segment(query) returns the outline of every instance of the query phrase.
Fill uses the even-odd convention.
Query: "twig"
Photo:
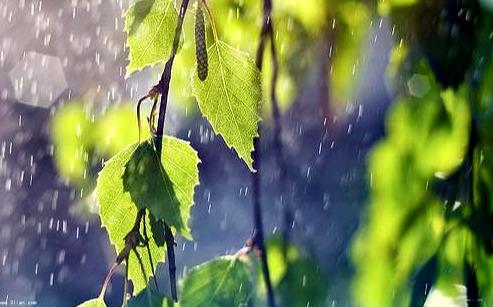
[[[155,275],[154,267],[149,247],[149,240],[147,236],[145,222],[146,224],[145,217],[146,212],[145,209],[140,209],[137,213],[132,229],[128,232],[124,239],[125,241],[125,247],[121,250],[116,259],[114,266],[121,264],[125,259],[126,263],[125,283],[124,288],[124,305],[126,305],[127,282],[128,276],[129,256],[131,251],[134,252],[138,260],[145,282],[147,283],[148,279],[144,266],[142,259],[136,247],[146,246],[149,253],[149,259],[151,266],[152,272],[157,288],[157,283]],[[144,232],[145,240],[140,233],[140,224],[142,221],[144,224]]]
[[[279,63],[275,44],[274,27],[272,20],[272,4],[271,0],[265,0],[263,8],[263,24],[260,36],[260,40],[256,56],[256,63],[258,68],[262,71],[263,57],[266,42],[270,39],[270,51],[273,64],[273,68],[270,94],[272,113],[274,124],[274,145],[276,166],[279,172],[279,182],[281,198],[281,202],[283,213],[282,231],[283,241],[283,254],[285,255],[290,236],[290,232],[293,221],[293,216],[292,211],[289,205],[282,197],[286,189],[286,161],[284,155],[282,140],[282,124],[279,106],[276,93],[276,88],[279,72]]]
[[[136,256],[138,260],[140,267],[141,267],[141,271],[143,275],[145,281],[147,284],[148,279],[147,274],[146,274],[142,259],[136,247],[135,247],[132,249]]]
[[[145,209],[140,209],[137,214],[134,224],[132,228],[126,235],[124,239],[125,241],[125,246],[120,252],[117,257],[115,262],[119,265],[127,258],[131,250],[137,247],[140,243],[145,242],[140,234],[140,223],[142,219],[145,214]]]
[[[161,94],[161,98],[159,111],[158,118],[158,122],[156,134],[156,151],[160,157],[162,146],[162,139],[164,131],[164,127],[168,96],[171,77],[171,73],[174,59],[178,50],[185,14],[189,4],[189,0],[183,0],[180,9],[176,27],[175,32],[172,49],[170,57],[165,64],[165,67],[160,80],[158,84],[154,88],[157,92]]]
[[[103,296],[106,292],[107,286],[108,286],[111,279],[114,274],[117,267],[118,267],[119,263],[115,262],[114,262],[111,267],[109,271],[105,277],[102,288],[101,289],[99,297]]]
[[[156,133],[154,137],[155,148],[159,158],[161,156],[162,148],[162,141],[164,133],[164,128],[168,97],[172,67],[179,46],[185,14],[188,8],[189,0],[183,0],[181,4],[174,37],[171,53],[169,58],[165,64],[165,67],[159,82],[151,91],[155,91],[161,95]],[[168,262],[171,292],[174,301],[177,301],[176,280],[176,267],[174,253],[174,239],[170,228],[166,224],[165,233],[167,246]],[[173,244],[169,244],[171,240]]]
[[[127,301],[128,285],[128,281],[129,263],[129,257],[127,256],[125,260],[125,270],[124,285],[123,302],[123,306],[126,307],[127,305]]]
[[[258,171],[252,174],[253,200],[254,226],[253,241],[253,246],[259,250],[261,259],[261,263],[264,280],[267,290],[268,305],[272,307],[276,306],[268,265],[264,241],[264,235],[261,205],[260,174],[260,143],[261,125],[259,124],[258,132],[259,137],[254,140],[253,167]],[[280,138],[280,121],[279,110],[275,93],[275,84],[277,80],[278,70],[278,65],[273,36],[273,30],[271,22],[271,18],[272,4],[271,0],[264,0],[263,11],[263,23],[256,55],[256,64],[260,71],[262,69],[263,55],[267,39],[271,38],[271,51],[274,64],[272,83],[271,96],[273,110],[273,114],[275,122],[275,134],[279,133],[275,138],[275,145],[277,148],[277,154],[283,151],[277,146],[281,145]]]
[[[154,267],[152,256],[149,245],[149,238],[147,234],[145,217],[145,213],[142,219],[143,227],[143,232],[145,244],[144,244],[147,250],[152,273],[154,277],[154,281],[156,288],[157,291],[159,291],[159,286],[158,288],[157,280]]]
[[[174,237],[171,228],[164,222],[165,230],[165,240],[167,248],[167,255],[169,266],[170,284],[171,290],[171,294],[174,301],[177,302],[178,300],[176,282],[176,269],[174,249],[175,243]]]
[[[292,209],[287,201],[282,198],[286,190],[286,172],[287,168],[284,153],[282,141],[282,122],[276,94],[276,87],[279,71],[279,64],[275,45],[273,23],[269,22],[270,27],[271,53],[273,64],[273,70],[271,90],[272,113],[274,121],[274,139],[275,159],[277,167],[279,171],[279,180],[281,199],[281,203],[283,211],[283,222],[282,226],[283,246],[283,254],[286,255],[287,246],[290,239],[290,232],[292,227],[293,219]]]

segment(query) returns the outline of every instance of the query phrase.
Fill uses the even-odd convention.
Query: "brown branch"
[[[173,42],[172,50],[169,58],[165,64],[165,67],[159,82],[153,89],[154,90],[161,94],[161,98],[158,118],[158,122],[156,134],[156,140],[155,144],[158,155],[160,157],[162,146],[162,139],[164,131],[164,127],[168,96],[171,77],[171,73],[174,60],[179,46],[183,24],[184,19],[187,8],[188,8],[189,0],[183,0],[180,9]]]
[[[158,84],[150,91],[161,95],[158,118],[157,128],[154,137],[155,148],[159,158],[161,156],[162,148],[162,141],[164,133],[164,128],[170,82],[173,63],[179,47],[184,19],[188,6],[190,0],[183,0],[180,8],[171,52],[170,56],[165,65],[162,75]],[[168,259],[168,263],[171,291],[174,302],[177,301],[176,280],[176,267],[174,253],[174,239],[170,228],[166,225],[165,231]],[[151,118],[154,118],[153,113]]]
[[[137,214],[134,224],[132,228],[126,235],[124,239],[125,241],[125,246],[120,252],[117,257],[115,262],[119,265],[129,256],[131,250],[139,246],[139,244],[144,242],[144,241],[140,233],[140,223],[145,214],[145,209],[140,209]]]

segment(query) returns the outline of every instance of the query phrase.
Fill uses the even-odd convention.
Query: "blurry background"
[[[132,1],[74,0],[68,1],[38,0],[1,0],[0,6],[0,299],[35,299],[39,306],[73,306],[98,294],[103,279],[115,255],[97,214],[97,207],[92,192],[102,162],[128,143],[137,141],[137,128],[134,111],[137,99],[146,93],[158,80],[162,67],[147,69],[125,78],[128,51],[125,47],[124,21],[122,15]],[[334,306],[350,306],[350,279],[353,272],[350,243],[360,221],[360,214],[368,197],[366,158],[373,144],[384,135],[384,120],[391,90],[385,78],[389,54],[395,42],[395,28],[386,17],[380,17],[373,1],[293,1],[274,1],[278,48],[282,66],[278,92],[282,106],[283,135],[289,175],[286,199],[295,210],[294,239],[318,265],[328,280],[328,302]],[[173,84],[165,132],[189,141],[200,155],[200,185],[196,190],[191,226],[194,242],[178,238],[177,260],[178,272],[214,257],[238,250],[250,235],[252,227],[249,173],[244,164],[225,145],[221,138],[214,136],[209,125],[200,115],[189,90],[189,71],[194,64],[193,46],[185,43],[174,67]],[[210,5],[215,16],[220,36],[230,43],[253,54],[259,32],[261,1],[211,0]],[[274,167],[270,111],[268,103],[264,109],[264,133],[262,139],[262,202],[267,233],[276,233],[281,221]],[[117,306],[121,300],[122,274],[114,278],[107,297],[108,306]],[[185,35],[191,35],[192,8],[186,20]],[[160,284],[167,284],[166,267],[159,267]]]

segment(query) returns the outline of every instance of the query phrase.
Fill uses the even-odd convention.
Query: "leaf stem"
[[[104,280],[103,285],[100,292],[99,297],[104,297],[108,285],[116,269],[119,265],[121,263],[114,262],[111,267]]]

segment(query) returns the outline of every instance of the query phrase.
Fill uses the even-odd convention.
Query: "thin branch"
[[[164,128],[170,82],[173,63],[179,46],[185,14],[188,8],[189,0],[183,0],[180,9],[175,32],[171,54],[165,65],[165,67],[159,82],[151,91],[155,91],[161,95],[156,133],[154,137],[154,143],[158,157],[161,157],[162,147],[162,141],[164,133]],[[176,279],[176,266],[174,256],[174,239],[170,228],[166,225],[166,237],[170,283],[173,300],[177,302]],[[169,237],[172,241],[172,244],[169,243]]]
[[[272,307],[276,306],[275,302],[274,293],[270,276],[264,240],[264,235],[261,202],[260,177],[261,164],[260,166],[260,143],[261,125],[259,124],[258,132],[259,137],[254,139],[253,166],[258,172],[252,173],[253,203],[254,226],[253,241],[253,246],[259,250],[261,259],[261,264],[264,280],[267,290],[268,307]],[[264,0],[263,13],[263,23],[256,55],[256,64],[260,71],[262,67],[264,49],[269,37],[271,40],[271,51],[274,63],[271,98],[272,98],[273,108],[276,124],[276,128],[275,133],[280,132],[280,119],[275,90],[275,85],[277,80],[278,70],[278,65],[275,47],[273,37],[273,30],[271,22],[271,17],[272,5],[271,0]],[[278,141],[275,145],[281,144],[280,140],[280,136],[277,136]]]
[[[165,230],[165,240],[167,248],[167,255],[169,267],[170,283],[172,297],[175,302],[178,301],[176,281],[176,267],[174,249],[176,243],[175,242],[173,234],[171,228],[164,222]]]
[[[189,0],[183,0],[180,9],[173,42],[172,50],[170,56],[169,60],[165,63],[165,67],[160,80],[158,84],[154,88],[157,92],[161,94],[161,98],[159,111],[158,118],[158,122],[156,134],[156,149],[159,157],[160,156],[162,147],[162,139],[164,132],[164,127],[168,96],[171,77],[171,73],[174,59],[178,50],[179,44],[181,37],[182,30],[185,14],[189,4]]]
[[[283,213],[282,231],[283,241],[283,254],[285,254],[290,237],[290,231],[292,226],[293,220],[292,210],[288,203],[282,197],[286,190],[286,168],[287,170],[282,141],[282,124],[279,106],[276,93],[276,87],[279,74],[279,64],[275,42],[274,31],[274,26],[272,20],[272,4],[271,0],[265,0],[263,8],[263,22],[258,49],[257,48],[256,61],[257,67],[262,71],[263,57],[266,43],[270,38],[270,50],[273,67],[270,93],[272,114],[274,123],[274,140],[275,160],[278,173],[281,198],[280,197]]]
[[[119,263],[115,262],[114,262],[111,267],[109,271],[105,277],[101,290],[99,296],[100,297],[105,295],[107,287],[108,286],[111,279],[114,274],[117,267],[118,267]]]
[[[142,219],[145,214],[145,209],[140,209],[137,214],[134,224],[132,228],[126,235],[124,239],[125,241],[125,246],[120,252],[117,257],[115,262],[119,265],[127,258],[129,254],[132,249],[137,247],[144,240],[140,234],[140,223]]]
[[[147,250],[152,273],[154,277],[154,281],[156,288],[157,291],[159,291],[159,286],[158,288],[157,280],[154,267],[152,256],[150,249],[149,242],[149,238],[147,234],[146,224],[145,217],[145,213],[142,219],[143,227],[144,244]]]
[[[126,307],[127,305],[127,301],[128,285],[128,281],[129,263],[129,257],[127,256],[125,260],[125,269],[124,284],[123,301],[123,306]]]
[[[279,106],[276,93],[276,88],[279,72],[279,63],[275,44],[274,31],[274,26],[271,20],[269,24],[270,47],[273,64],[273,70],[271,86],[271,105],[274,122],[274,139],[275,159],[279,174],[279,182],[281,198],[281,203],[283,211],[283,222],[282,226],[283,244],[283,254],[286,255],[287,245],[290,239],[290,232],[293,221],[293,217],[292,210],[287,201],[282,198],[286,190],[286,172],[287,168],[284,153],[282,139],[282,124]]]

